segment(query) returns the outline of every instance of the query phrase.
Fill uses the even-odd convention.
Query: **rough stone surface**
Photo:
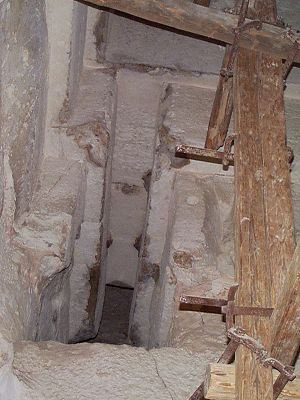
[[[1,63],[0,78],[0,129],[1,133],[0,160],[0,209],[1,243],[0,247],[1,261],[0,305],[1,321],[0,331],[9,341],[25,338],[30,328],[29,320],[30,308],[30,294],[23,285],[22,266],[14,263],[12,259],[14,251],[12,243],[15,232],[14,225],[22,214],[28,211],[38,177],[44,137],[44,129],[46,110],[47,59],[48,61],[46,17],[44,1],[6,1],[0,2],[0,23],[1,27],[0,42]]]
[[[31,294],[30,303],[26,306],[30,308],[30,328],[28,333],[29,337],[35,340],[55,339],[64,342],[68,341],[69,293],[69,275],[72,264],[75,238],[78,232],[83,212],[83,199],[85,179],[85,175],[80,164],[75,161],[67,162],[63,160],[51,159],[45,159],[42,166],[36,192],[34,196],[30,213],[23,216],[22,221],[15,227],[16,235],[13,241],[14,249],[13,259],[16,265],[22,265],[24,283]]]
[[[219,317],[202,315],[198,313],[178,311],[178,298],[183,291],[200,294],[204,296],[223,296],[233,280],[232,245],[232,229],[233,191],[232,170],[223,171],[222,166],[176,158],[174,154],[176,145],[182,143],[200,146],[204,144],[209,116],[209,105],[213,99],[213,90],[176,83],[167,86],[160,106],[156,150],[149,195],[148,217],[143,236],[138,276],[131,316],[131,339],[136,344],[152,347],[168,345],[191,348],[197,351],[201,351],[206,338],[217,352],[224,347],[225,340],[222,322]],[[213,172],[223,176],[213,176]]]
[[[61,400],[65,399],[80,400],[85,398],[101,400],[110,400],[114,399],[129,400],[138,398],[168,400],[184,400],[189,397],[196,388],[203,376],[207,362],[212,361],[213,357],[208,353],[196,354],[180,349],[165,348],[150,351],[140,348],[133,348],[125,345],[121,346],[94,344],[65,345],[49,342],[37,344],[25,342],[19,342],[14,345],[15,354],[13,366],[14,373],[23,386],[14,400]]]
[[[87,8],[78,2],[69,0],[65,2],[57,0],[47,0],[46,4],[47,20],[49,36],[49,49],[50,53],[49,62],[49,81],[47,112],[47,128],[54,126],[68,118],[74,107],[74,103],[78,89],[80,75],[82,68],[86,26],[86,18]],[[45,149],[48,154],[54,156],[53,152],[56,148],[55,143],[51,129],[47,129],[46,134],[46,142]]]
[[[3,1],[0,5],[1,33],[0,41],[1,55],[1,148],[10,151],[10,164],[12,171],[16,196],[16,216],[20,215],[28,209],[36,181],[40,162],[44,135],[44,128],[46,108],[46,85],[48,52],[47,47],[47,30],[44,1]]]
[[[158,107],[161,89],[160,81],[146,74],[125,70],[119,72],[117,76],[117,102],[116,111],[117,115],[115,141],[112,169],[112,190],[110,224],[110,229],[113,242],[108,253],[107,283],[118,281],[133,287],[135,282],[138,259],[138,251],[134,245],[136,241],[142,233],[147,204],[147,192],[144,185],[143,176],[151,171],[153,160],[153,153],[156,131],[156,115]]]
[[[73,113],[67,123],[67,128],[63,127],[59,133],[62,145],[61,150],[67,158],[78,158],[87,165],[87,179],[84,212],[81,225],[75,245],[74,258],[74,266],[70,279],[71,298],[70,305],[70,342],[86,340],[96,336],[101,319],[106,279],[107,242],[109,237],[108,225],[110,204],[112,149],[114,145],[114,113],[113,109],[114,81],[111,71],[91,70],[87,69],[83,71],[79,88],[79,92]]]

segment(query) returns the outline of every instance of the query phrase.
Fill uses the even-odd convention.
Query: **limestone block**
[[[112,236],[113,242],[108,251],[108,265],[107,282],[109,283],[118,281],[133,287],[135,283],[138,259],[139,242],[143,229],[147,200],[147,193],[144,187],[122,183],[112,183],[110,223],[110,231]]]
[[[95,121],[73,127],[67,130],[67,135],[74,137],[74,140],[77,144],[79,148],[84,150],[86,158],[88,162],[102,168],[105,166],[107,155],[107,147],[109,139],[109,134],[99,121]]]
[[[195,354],[181,349],[166,348],[153,350],[149,352],[144,349],[124,346],[93,344],[64,345],[52,342],[39,343],[19,342],[14,345],[15,353],[13,368],[15,373],[22,385],[22,400],[61,400],[65,399],[76,400],[87,398],[101,400],[130,400],[143,398],[149,400],[184,400],[189,397],[199,384],[205,372],[205,367],[211,358],[207,353]]]
[[[232,219],[232,168],[225,172],[220,165],[212,166],[203,162],[186,160],[175,157],[175,146],[182,143],[200,146],[204,145],[209,116],[208,106],[213,100],[214,90],[189,84],[173,83],[166,86],[159,108],[155,156],[149,192],[148,217],[143,235],[134,301],[132,307],[130,329],[132,341],[136,344],[153,347],[171,344],[177,346],[191,346],[194,340],[188,341],[188,329],[199,331],[206,317],[199,314],[178,313],[178,299],[181,290],[203,287],[203,297],[208,293],[218,295],[229,286],[233,276],[232,263],[232,251],[233,235],[230,226]],[[209,316],[207,324],[200,334],[206,335],[205,330],[220,332],[219,337],[215,339],[216,351],[221,351],[224,343],[223,329],[219,319]],[[217,180],[213,176],[215,172],[222,176]],[[201,338],[194,343],[202,343]],[[212,337],[208,332],[207,337]]]
[[[209,177],[203,178],[183,173],[177,173],[175,185],[175,213],[172,225],[171,240],[165,273],[161,264],[161,278],[158,283],[152,302],[153,310],[151,314],[156,326],[151,335],[150,344],[167,343],[177,347],[182,347],[197,351],[201,351],[208,348],[216,353],[221,353],[226,342],[222,317],[217,316],[179,310],[178,297],[183,293],[195,293],[204,297],[223,297],[233,282],[233,232],[232,228],[233,212],[233,199],[231,195],[233,188],[233,182],[225,178]],[[160,315],[154,311],[160,308]]]
[[[85,46],[84,55],[84,64],[87,66],[93,66],[95,67],[100,65],[97,62],[97,46],[95,46],[96,39],[102,41],[101,32],[97,36],[96,33],[99,29],[103,32],[106,32],[106,30],[102,28],[102,21],[103,15],[107,20],[107,13],[101,11],[97,9],[92,7],[88,7],[87,16],[87,25]],[[100,42],[98,46],[101,46]]]
[[[101,51],[99,56],[109,62],[128,64],[141,64],[168,67],[180,70],[196,71],[218,73],[223,57],[224,51],[223,47],[216,44],[205,42],[192,35],[185,35],[168,28],[164,29],[158,27],[154,24],[141,22],[134,18],[128,18],[114,14],[109,14],[108,26],[104,25],[103,29],[107,28],[107,33],[103,33],[102,29],[97,35],[106,35],[105,40],[105,46],[100,47],[101,40],[97,41]]]
[[[134,287],[135,277],[138,261],[138,251],[134,248],[133,243],[128,243],[127,239],[117,238],[113,240],[113,242],[108,251],[107,276],[106,281],[108,282],[106,283],[126,285],[130,287]]]
[[[114,151],[112,179],[115,183],[122,182],[132,185],[143,186],[142,176],[152,168],[153,156],[153,149],[155,141],[157,112],[161,91],[161,85],[160,81],[146,74],[136,72],[127,70],[121,70],[117,76],[118,99],[117,106],[116,134]]]
[[[102,68],[98,69],[89,69],[87,68],[82,71],[78,95],[75,106],[70,118],[67,122],[67,126],[73,126],[82,125],[90,122],[101,121],[104,128],[107,128],[110,132],[110,125],[113,119],[114,107],[114,97],[115,91],[114,70]]]
[[[89,164],[87,168],[88,169],[87,178],[87,189],[86,193],[85,200],[84,221],[91,222],[98,222],[101,220],[103,212],[104,195],[105,173],[104,168],[99,168],[93,165]]]
[[[83,337],[92,338],[95,334],[93,327],[89,326],[89,315],[87,309],[91,289],[90,280],[90,270],[86,264],[75,263],[72,269],[70,280],[70,299],[69,322],[69,342],[75,342]]]
[[[62,2],[58,0],[46,0],[46,10],[49,39],[50,54],[49,61],[49,84],[48,97],[47,128],[59,121],[65,121],[74,105],[73,103],[76,97],[82,65],[82,60],[85,38],[87,7],[74,1]],[[46,139],[46,143],[52,139],[47,134]]]
[[[10,165],[12,170],[16,195],[16,217],[28,209],[31,198],[37,178],[44,137],[44,127],[46,111],[47,63],[48,56],[47,41],[47,30],[44,1],[28,4],[23,1],[11,1],[7,0],[0,3],[0,13],[1,35],[0,39],[1,69],[0,75],[1,87],[1,107],[0,111],[1,129],[1,147],[10,150]]]
[[[156,119],[160,96],[162,82],[161,78],[130,70],[119,70],[117,77],[117,102],[116,111],[117,115],[115,133],[115,141],[112,165],[112,189],[111,198],[110,229],[113,242],[108,253],[107,282],[119,282],[133,287],[136,277],[138,260],[139,242],[143,230],[144,220],[147,208],[147,197],[148,183],[150,179],[154,153],[154,146],[156,138]]]
[[[75,213],[79,201],[83,202],[86,183],[86,179],[84,167],[80,162],[71,160],[67,161],[62,159],[48,158],[44,158],[36,190],[32,201],[31,210],[50,214],[65,213],[71,215]],[[84,207],[82,203],[80,207]]]
[[[114,139],[113,121],[114,117],[114,78],[110,70],[89,70],[85,69],[80,80],[79,92],[75,104],[74,111],[65,125],[64,132],[61,132],[62,151],[64,156],[70,159],[79,159],[86,164],[87,172],[86,188],[84,198],[84,214],[75,245],[74,264],[70,278],[71,286],[70,342],[92,339],[97,333],[101,318],[104,295],[104,289],[106,278],[106,256],[107,252],[106,245],[108,238],[108,224],[110,201],[111,162]],[[74,143],[78,149],[73,149]]]
[[[0,234],[2,239],[0,242],[1,268],[0,293],[0,318],[1,322],[0,331],[0,335],[9,341],[20,340],[26,336],[26,332],[28,328],[28,322],[30,311],[28,305],[30,301],[30,293],[22,287],[23,280],[19,273],[21,267],[13,262],[12,257],[14,250],[12,243],[15,233],[14,227],[15,211],[15,202],[16,198],[15,194],[13,177],[9,162],[9,155],[2,153],[0,158],[1,172],[1,176],[0,180],[2,193],[1,192],[0,225]]]
[[[175,150],[175,146],[179,144],[185,144],[200,147],[204,147],[210,115],[215,93],[215,89],[200,87],[195,85],[180,83],[173,83],[166,87],[165,94],[160,109],[160,117],[159,132],[162,144],[167,148],[170,154],[171,162],[171,166],[175,168],[184,168],[185,171],[196,172],[203,174],[210,174],[215,173],[225,175],[233,175],[233,168],[229,167],[227,171],[222,168],[222,165],[211,163],[205,161],[185,160],[174,156]]]
[[[80,236],[75,243],[74,260],[74,264],[70,278],[70,288],[71,292],[70,303],[70,327],[69,340],[73,342],[77,340],[89,339],[97,334],[98,328],[94,322],[95,317],[92,312],[90,303],[91,299],[97,298],[98,291],[99,277],[98,273],[100,260],[100,241],[101,227],[100,223],[82,222],[80,230]],[[93,283],[93,279],[98,281]]]
[[[31,211],[22,217],[15,226],[16,235],[13,241],[14,248],[13,260],[16,265],[23,266],[20,270],[20,278],[30,294],[29,310],[30,317],[28,323],[27,336],[36,340],[53,339],[64,341],[68,341],[69,289],[69,275],[73,260],[74,242],[83,216],[83,203],[85,184],[85,175],[79,162],[51,159],[45,159],[43,165],[37,189],[33,199]]]
[[[66,324],[68,317],[68,311],[65,307],[66,302],[68,306],[68,286],[66,283],[66,275],[72,253],[71,248],[71,216],[66,214],[62,214],[58,216],[43,214],[30,214],[24,221],[22,226],[18,228],[17,235],[14,241],[15,250],[14,261],[17,265],[22,265],[22,275],[31,294],[30,305],[30,313],[29,336],[35,339],[51,338],[66,341]]]

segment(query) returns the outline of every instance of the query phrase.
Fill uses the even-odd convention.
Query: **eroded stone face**
[[[28,212],[38,177],[44,136],[44,125],[46,110],[47,64],[48,59],[47,38],[47,31],[44,1],[13,1],[5,0],[0,3],[0,22],[1,26],[0,45],[1,60],[0,83],[1,87],[0,116],[1,145],[0,154],[0,167],[1,171],[0,184],[0,209],[1,243],[0,247],[1,263],[0,301],[1,325],[0,330],[5,338],[12,341],[22,337],[26,337],[30,329],[29,322],[31,295],[24,282],[21,265],[15,264],[13,259],[14,253],[13,239],[15,235],[15,222],[23,213]]]
[[[2,147],[10,150],[10,164],[12,171],[16,196],[16,217],[28,210],[38,173],[44,137],[44,129],[46,109],[47,67],[48,58],[46,17],[44,1],[3,1],[0,5],[0,15],[2,31],[0,42],[2,64],[1,69],[1,139]]]
[[[13,242],[13,259],[16,265],[23,265],[19,272],[23,277],[25,287],[31,293],[29,306],[30,310],[30,316],[28,334],[31,339],[38,340],[56,339],[64,342],[68,341],[69,296],[69,275],[73,260],[74,242],[79,229],[83,211],[83,202],[85,183],[85,173],[81,165],[77,162],[53,159],[45,159],[42,164],[41,173],[33,200],[30,213],[23,217],[15,227],[16,233]],[[70,175],[66,174],[68,170]]]
[[[182,143],[199,146],[204,145],[209,117],[208,105],[213,101],[213,90],[176,83],[167,86],[160,105],[158,120],[158,130],[154,164],[149,193],[149,215],[141,244],[140,263],[131,323],[132,340],[136,344],[153,347],[167,345],[189,348],[194,351],[202,351],[206,349],[205,340],[212,342],[210,347],[216,352],[221,352],[225,342],[224,327],[220,317],[189,312],[179,311],[179,297],[183,292],[214,297],[226,296],[226,292],[233,281],[233,232],[232,228],[233,210],[233,189],[232,170],[223,171],[222,166],[176,158],[175,153],[175,146]],[[152,273],[155,265],[156,274]],[[222,176],[214,176],[217,172]]]

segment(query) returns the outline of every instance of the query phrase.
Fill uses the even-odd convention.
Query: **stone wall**
[[[111,152],[110,127],[113,111],[113,75],[101,71],[88,74],[83,73],[83,55],[85,47],[87,7],[72,1],[24,1],[12,0],[0,2],[0,11],[2,35],[0,45],[3,57],[1,73],[1,163],[1,225],[3,241],[1,242],[2,274],[1,306],[2,320],[1,332],[10,340],[24,339],[39,340],[51,339],[67,342],[78,334],[83,325],[88,326],[88,338],[96,334],[100,322],[105,280],[105,271],[100,275],[100,263],[105,264],[108,218],[109,191]],[[71,315],[69,334],[70,301],[75,298],[80,303],[82,319],[76,315],[76,329]],[[75,285],[77,269],[86,278]],[[80,297],[81,285],[87,287]]]
[[[208,348],[214,353],[221,352],[225,342],[223,325],[221,317],[179,310],[179,296],[184,293],[189,294],[200,294],[205,297],[225,296],[228,289],[233,281],[233,232],[232,228],[233,194],[232,168],[225,172],[221,165],[214,165],[175,157],[175,146],[182,143],[199,146],[204,145],[210,109],[215,91],[205,85],[209,86],[209,79],[203,77],[197,82],[178,82],[166,85],[161,100],[158,116],[156,148],[151,183],[149,191],[148,215],[143,236],[137,284],[135,290],[135,301],[132,308],[131,337],[133,343],[149,347],[172,346],[185,347],[191,350],[200,352]]]
[[[30,312],[30,300],[32,296],[28,287],[29,282],[22,273],[22,265],[15,264],[13,258],[13,241],[16,227],[22,215],[28,212],[38,177],[44,138],[44,129],[46,112],[47,66],[48,59],[46,13],[44,1],[7,1],[0,2],[0,17],[1,25],[0,46],[1,60],[0,83],[1,87],[0,118],[1,143],[0,156],[1,180],[0,184],[1,220],[1,247],[0,251],[2,263],[1,284],[1,333],[12,340],[27,336],[29,328],[28,323]]]

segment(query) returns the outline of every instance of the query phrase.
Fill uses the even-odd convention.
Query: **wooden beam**
[[[206,374],[204,386],[204,391],[205,399],[212,400],[235,400],[235,365],[217,364],[210,364],[207,369]],[[300,378],[298,375],[295,380],[287,384],[282,393],[277,399],[294,400],[299,400],[300,396]],[[273,370],[273,377],[275,381],[279,374],[277,370]]]
[[[293,364],[300,345],[300,244],[298,244],[291,263],[288,270],[286,280],[282,290],[281,294],[278,298],[277,305],[274,311],[271,319],[272,333],[271,341],[272,345],[271,355],[285,364]]]
[[[285,276],[294,251],[293,211],[292,206],[290,175],[285,142],[286,142],[283,96],[282,67],[282,60],[265,54],[239,49],[234,80],[234,93],[236,97],[235,110],[235,131],[239,134],[235,146],[236,202],[236,253],[237,279],[240,284],[237,299],[239,305],[249,305],[261,307],[274,307],[285,280]],[[236,365],[236,397],[240,400],[273,399],[273,383],[270,371],[264,370],[249,350],[241,347],[237,350]],[[241,316],[237,320],[237,324],[243,327],[249,335],[261,341],[265,348],[271,350],[271,334],[273,327],[267,319]],[[253,18],[260,17],[273,23],[277,17],[275,0],[251,0]]]
[[[234,37],[233,28],[237,27],[238,18],[237,16],[225,13],[219,10],[201,6],[184,0],[157,0],[153,1],[145,0],[86,0],[86,4],[105,7],[120,11],[143,19],[191,33],[220,41],[225,43],[232,44]],[[254,29],[243,33],[239,42],[241,47],[264,52],[281,58],[286,59],[292,50],[292,43],[286,36],[285,30],[279,27],[268,24],[263,24],[262,30],[258,31]],[[297,54],[295,61],[300,63],[300,54]]]
[[[233,81],[232,77],[226,78],[220,75],[220,76],[215,96],[212,110],[209,123],[207,135],[206,137],[205,148],[212,149],[216,150],[223,146],[229,127],[233,109]],[[222,68],[226,67],[229,57],[231,49],[231,45],[227,45],[226,48]]]
[[[238,135],[235,145],[235,229],[236,275],[239,288],[237,295],[237,305],[242,306],[265,307],[272,307],[271,289],[272,282],[268,251],[267,230],[265,219],[263,167],[262,133],[259,128],[260,122],[260,98],[264,96],[264,89],[261,83],[261,54],[240,48],[237,58],[234,76],[235,131]],[[254,355],[247,348],[240,346],[236,354],[236,392],[236,398],[240,400],[273,400],[271,368],[266,368],[259,364]],[[243,316],[236,318],[236,325],[245,329],[248,335],[260,341],[267,350],[270,346],[269,339],[270,324],[266,318]],[[270,115],[270,125],[272,119]]]

